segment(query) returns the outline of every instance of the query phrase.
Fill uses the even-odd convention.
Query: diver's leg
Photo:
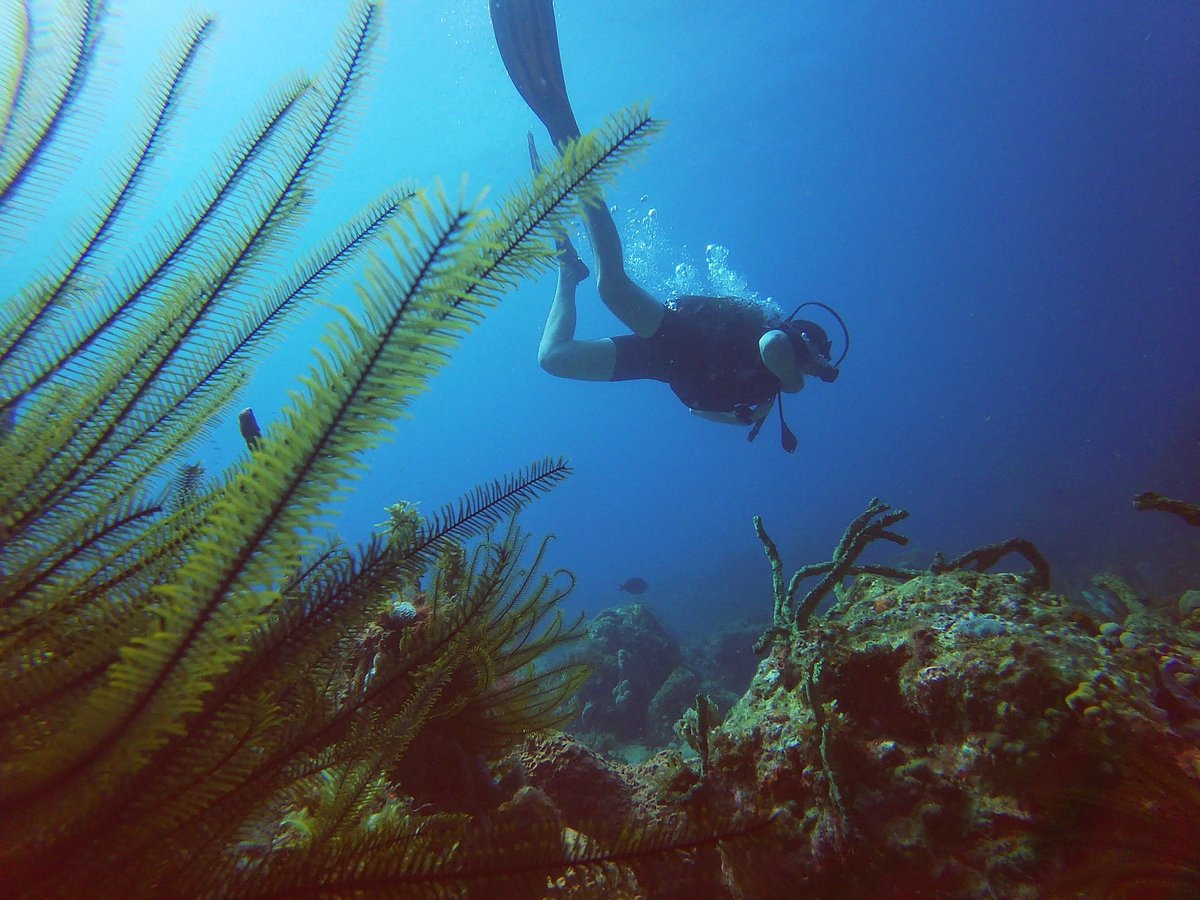
[[[611,338],[581,342],[574,339],[577,318],[575,301],[577,284],[589,275],[587,268],[575,252],[569,241],[564,238],[560,244],[559,273],[556,291],[538,349],[539,364],[547,372],[558,377],[594,381],[610,381],[615,370],[616,350]]]
[[[597,274],[597,288],[602,300],[614,315],[639,337],[648,338],[653,335],[660,325],[665,314],[664,305],[632,280],[625,270],[622,245],[613,217],[601,196],[594,201],[583,203],[584,223],[593,248]]]
[[[498,48],[513,83],[547,130],[556,147],[578,138],[580,133],[566,90],[562,69],[552,0],[491,0],[490,9]],[[640,337],[650,337],[661,324],[665,311],[661,303],[631,280],[624,269],[623,251],[616,226],[603,199],[598,197],[597,202],[584,204],[585,224],[595,252],[598,291],[604,303],[624,324]]]

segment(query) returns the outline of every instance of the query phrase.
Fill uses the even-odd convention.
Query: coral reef
[[[624,832],[603,848],[564,827],[531,793],[503,794],[488,767],[527,734],[562,723],[585,669],[544,657],[577,634],[558,609],[572,579],[542,572],[544,546],[522,533],[511,519],[569,472],[563,461],[547,460],[477,489],[426,519],[404,504],[392,508],[390,535],[350,549],[327,543],[324,518],[409,403],[441,366],[460,337],[519,279],[549,262],[552,235],[569,211],[656,129],[644,110],[626,113],[600,133],[582,137],[492,213],[432,191],[394,190],[296,266],[277,255],[307,210],[312,179],[360,84],[380,18],[376,3],[354,3],[325,77],[285,84],[243,128],[213,171],[201,172],[167,229],[145,236],[128,212],[164,142],[210,20],[196,19],[183,29],[146,101],[147,121],[128,164],[113,167],[91,223],[63,237],[45,272],[0,307],[0,823],[0,870],[7,896],[361,895],[375,892],[444,895],[487,883],[491,895],[615,889],[628,882],[626,864],[735,835],[673,826]],[[48,186],[70,160],[55,143],[59,125],[79,103],[99,47],[103,4],[86,3],[60,28],[31,27],[23,4],[6,6],[19,54],[6,60],[0,200],[6,235],[30,220],[40,195],[24,188],[41,171]],[[312,369],[278,421],[264,429],[242,418],[248,451],[216,480],[185,464],[164,497],[152,481],[222,418],[277,328],[378,239],[355,310],[341,310]],[[430,771],[457,776],[431,784]]]
[[[1186,590],[1180,597],[1178,603],[1178,610],[1179,618],[1182,622],[1186,622],[1194,617],[1200,610],[1200,590]]]
[[[617,745],[650,741],[647,713],[663,685],[683,662],[679,646],[644,604],[632,603],[602,611],[588,623],[586,635],[572,656],[573,661],[588,666],[593,675],[579,693],[580,709],[578,728],[580,733],[591,735],[590,743],[605,750]],[[682,707],[674,712],[675,717],[682,712]]]
[[[753,644],[762,631],[761,621],[723,621],[716,630],[685,642],[682,647],[685,664],[704,678],[703,690],[714,698],[722,709],[728,709],[745,690],[757,668],[758,658],[753,651]]]
[[[665,880],[639,877],[640,887],[653,897],[898,896],[1194,896],[1200,889],[1200,622],[1194,597],[1185,593],[1176,610],[1145,605],[1119,578],[1099,576],[1096,583],[1120,598],[1117,620],[1099,618],[1048,587],[1049,568],[1027,541],[1002,542],[955,558],[956,563],[987,568],[1013,549],[1033,564],[1030,572],[991,574],[938,561],[927,571],[859,565],[854,558],[872,535],[878,538],[903,517],[874,501],[848,530],[832,561],[799,570],[822,578],[824,597],[793,603],[797,578],[786,584],[777,552],[759,522],[756,526],[773,567],[777,624],[748,689],[723,716],[699,690],[676,725],[678,741],[633,766],[599,756],[570,742],[541,745],[528,779],[580,824],[594,816],[645,823],[680,814],[703,821],[769,817],[771,826],[761,839],[716,853],[695,852]],[[679,701],[701,679],[675,670],[665,680]],[[853,581],[829,595],[828,572],[839,570]],[[808,603],[809,613],[799,622],[792,612]]]
[[[744,691],[758,664],[750,646],[762,627],[753,623],[731,623],[700,639],[679,645],[644,604],[632,603],[604,610],[588,623],[586,633],[571,654],[572,661],[587,666],[593,673],[580,692],[580,713],[569,727],[594,750],[616,753],[634,761],[645,755],[647,747],[663,746],[675,737],[677,720],[695,703],[698,692],[710,697],[719,710],[727,710]]]
[[[653,746],[660,746],[668,742],[674,734],[677,721],[683,710],[692,706],[703,685],[698,674],[686,666],[682,665],[675,668],[654,694],[646,710],[646,725],[647,743]]]
[[[789,804],[795,818],[797,847],[788,863],[812,894],[833,896],[855,891],[929,891],[962,896],[1035,895],[1038,887],[1066,875],[1079,848],[1059,834],[1065,820],[1086,814],[1081,796],[1111,788],[1130,766],[1175,769],[1196,778],[1200,754],[1170,723],[1156,699],[1155,670],[1163,650],[1194,655],[1197,647],[1121,648],[1114,653],[1100,638],[1096,624],[1057,595],[1041,592],[1020,576],[961,573],[922,576],[902,584],[867,574],[803,637],[774,646],[745,698],[731,711],[713,743],[714,760],[706,788],[727,801],[756,785],[758,802]]]
[[[703,819],[753,813],[774,816],[769,838],[715,857],[696,856],[651,896],[686,897],[723,889],[733,896],[1018,896],[1139,894],[1189,896],[1200,887],[1200,756],[1194,731],[1200,703],[1200,630],[1160,617],[1141,617],[1122,625],[1140,638],[1135,646],[1107,639],[1099,622],[1061,596],[1040,589],[1028,576],[959,571],[907,579],[861,574],[817,622],[773,644],[744,695],[709,733],[707,766],[669,747],[635,767],[605,760],[585,750],[562,750],[533,769],[532,780],[579,822],[598,814],[641,821],[665,818],[672,810]],[[680,722],[681,734],[700,747],[694,710]]]
[[[875,565],[857,566],[857,560],[870,543],[881,540],[904,546],[909,541],[891,528],[908,517],[908,511],[893,508],[876,497],[871,500],[866,508],[847,528],[828,562],[806,565],[797,570],[785,584],[782,563],[776,545],[767,533],[760,517],[754,516],[753,526],[771,566],[774,601],[771,626],[754,645],[755,653],[762,653],[775,639],[804,628],[823,600],[849,576],[868,573],[903,579],[922,575],[922,570]],[[1013,553],[1023,557],[1033,566],[1030,576],[1039,586],[1048,587],[1051,579],[1049,564],[1031,542],[1020,537],[970,550],[948,561],[937,553],[926,571],[936,573],[971,568],[981,571],[992,567],[1005,557]],[[820,575],[816,584],[799,600],[795,599],[800,585],[807,579]]]

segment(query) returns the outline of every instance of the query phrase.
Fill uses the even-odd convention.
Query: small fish
[[[646,581],[641,578],[634,577],[619,585],[617,589],[631,594],[638,595],[646,591],[648,585]]]
[[[249,450],[256,451],[261,445],[262,431],[256,420],[254,412],[250,406],[240,412],[238,417],[239,429]]]

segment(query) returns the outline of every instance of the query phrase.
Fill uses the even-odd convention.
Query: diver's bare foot
[[[579,256],[569,239],[561,238],[556,241],[559,271],[560,278],[572,284],[577,284],[588,278],[591,272]]]

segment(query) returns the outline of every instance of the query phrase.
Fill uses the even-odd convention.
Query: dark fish
[[[618,586],[618,590],[627,592],[636,595],[641,594],[646,591],[648,585],[646,581],[641,578],[635,577],[628,580],[624,583]]]
[[[238,418],[240,431],[248,447],[252,451],[257,450],[261,444],[262,432],[251,407],[247,407],[240,412]]]

